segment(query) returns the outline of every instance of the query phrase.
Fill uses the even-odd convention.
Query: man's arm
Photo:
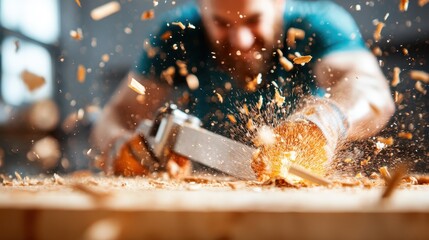
[[[131,72],[125,77],[115,94],[106,105],[101,115],[93,127],[90,139],[92,145],[100,151],[103,157],[103,161],[106,161],[112,151],[120,151],[120,149],[114,149],[122,146],[115,146],[118,140],[122,139],[126,141],[134,135],[134,130],[143,119],[152,119],[157,109],[163,105],[168,100],[171,95],[171,89],[167,85],[161,84],[151,80],[143,79],[138,75]],[[146,89],[143,102],[136,99],[138,94],[128,87],[128,85],[132,78],[138,80]],[[114,154],[119,154],[115,152]]]
[[[330,54],[322,58],[320,62],[316,65],[315,70],[318,85],[326,89],[331,89],[327,92],[331,95],[330,99],[334,101],[343,112],[349,123],[349,127],[346,140],[354,140],[366,138],[377,133],[385,126],[395,110],[394,102],[389,89],[388,83],[380,69],[374,56],[368,52],[363,50],[339,52]]]

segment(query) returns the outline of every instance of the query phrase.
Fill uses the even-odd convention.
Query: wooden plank
[[[384,187],[366,188],[362,187],[342,188],[336,187],[332,188],[314,187],[297,189],[255,185],[244,182],[211,182],[206,183],[153,180],[141,178],[132,179],[124,178],[94,178],[80,179],[66,178],[61,184],[56,183],[28,186],[0,186],[0,231],[3,238],[66,239],[107,238],[96,234],[106,233],[110,239],[220,239],[250,239],[261,238],[276,239],[280,238],[319,239],[386,239],[390,238],[425,239],[428,233],[427,226],[429,219],[429,185],[401,186],[387,201],[380,201]],[[75,186],[81,183],[91,189],[83,191]],[[242,187],[230,188],[232,183]]]

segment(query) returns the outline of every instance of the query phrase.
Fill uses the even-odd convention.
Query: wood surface
[[[277,239],[281,238],[308,239],[427,239],[429,231],[429,185],[402,184],[388,199],[380,200],[385,186],[378,185],[370,187],[355,183],[352,187],[333,186],[328,188],[315,186],[300,188],[281,187],[253,182],[191,178],[184,180],[108,177],[56,177],[58,178],[14,180],[0,187],[0,229],[2,239],[262,239]]]

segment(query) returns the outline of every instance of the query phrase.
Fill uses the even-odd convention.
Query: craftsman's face
[[[207,34],[209,38],[216,55],[217,60],[241,83],[247,78],[252,78],[259,73],[267,73],[272,66],[273,51],[281,45],[283,41],[281,37],[283,24],[284,0],[200,0],[200,5],[203,23],[207,30]]]

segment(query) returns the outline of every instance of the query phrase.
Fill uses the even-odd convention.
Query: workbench
[[[263,239],[429,239],[429,185],[401,185],[388,199],[380,200],[384,186],[365,187],[360,185],[349,187],[311,187],[297,188],[262,185],[253,182],[210,180],[197,178],[178,181],[159,179],[89,176],[85,177],[74,177],[14,180],[0,187],[0,239]]]

